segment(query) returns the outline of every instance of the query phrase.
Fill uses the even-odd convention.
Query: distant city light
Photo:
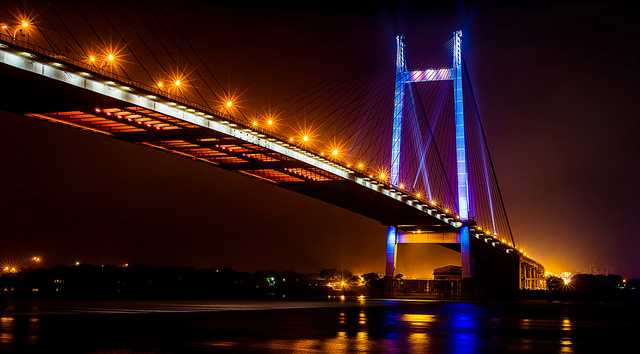
[[[80,261],[75,261],[74,264],[75,266],[79,266],[81,264]]]
[[[2,269],[3,272],[7,273],[11,273],[13,274],[18,273],[18,269],[16,266],[12,265],[8,264],[10,265],[5,265]]]
[[[563,272],[559,274],[559,276],[562,280],[564,284],[564,285],[568,285],[571,283],[572,277],[572,273],[568,272]]]
[[[33,256],[32,258],[31,256],[31,261],[38,264],[42,262],[42,258],[39,256]]]

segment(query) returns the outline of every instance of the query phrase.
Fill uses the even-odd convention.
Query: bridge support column
[[[397,256],[398,234],[396,226],[389,226],[387,234],[386,253],[386,258],[385,277],[393,278],[395,270]]]
[[[470,234],[468,226],[463,226],[459,231],[459,236],[461,252],[462,279],[472,278],[473,274],[472,269],[471,253],[470,240]]]
[[[468,226],[463,226],[459,231],[459,235],[461,255],[462,276],[461,293],[463,297],[473,297],[475,292],[475,286],[473,277],[474,275],[472,261],[470,231]]]

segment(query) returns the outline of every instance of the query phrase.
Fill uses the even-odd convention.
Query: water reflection
[[[343,312],[341,312],[339,316],[338,324],[342,325],[346,324],[346,314]]]
[[[410,351],[414,353],[428,353],[428,346],[429,342],[427,333],[414,332],[409,334],[408,339]]]
[[[2,316],[0,319],[0,344],[11,344],[14,340],[14,336],[15,318],[10,316]]]
[[[459,354],[468,354],[477,352],[479,347],[479,338],[478,333],[479,331],[478,318],[481,314],[479,308],[476,306],[468,304],[459,304],[455,303],[448,306],[448,312],[450,315],[450,322],[448,327],[452,329],[452,353]]]
[[[356,333],[355,341],[355,345],[354,347],[356,351],[361,352],[368,351],[370,347],[370,343],[368,337],[368,333],[365,331],[360,331]]]
[[[9,344],[13,342],[14,338],[13,334],[3,331],[1,332],[0,333],[0,344]]]
[[[525,331],[525,336],[520,339],[518,348],[521,350],[534,350],[541,346],[541,345],[531,332],[538,332],[542,330],[549,332],[555,332],[559,331],[560,335],[558,339],[559,349],[560,353],[574,353],[574,341],[571,335],[574,330],[575,330],[573,321],[569,317],[564,317],[559,319],[541,318],[521,318],[519,322],[519,328]]]
[[[574,353],[572,345],[561,345],[560,350],[561,353]]]
[[[345,331],[338,331],[335,338],[324,340],[323,350],[327,352],[344,352],[347,347],[347,341],[348,343],[347,334]]]
[[[366,314],[364,311],[365,310],[361,310],[359,314],[359,319],[358,324],[361,325],[366,325],[367,321]]]
[[[539,312],[539,307],[525,308],[489,307],[484,305],[449,303],[382,303],[361,305],[355,300],[351,306],[269,311],[236,311],[204,313],[179,313],[156,315],[83,315],[49,316],[26,314],[0,315],[0,351],[27,352],[63,352],[70,345],[74,348],[65,352],[113,353],[118,352],[200,352],[306,352],[325,353],[341,352],[440,353],[469,354],[489,352],[540,352],[566,353],[583,352],[585,336],[579,336],[581,330],[598,331],[614,342],[615,336],[608,327],[587,327],[595,325],[571,313],[571,318],[556,311]]]
[[[235,342],[232,349],[237,352],[246,348],[250,351],[280,352],[289,350],[295,352],[348,352],[357,353],[361,352],[380,351],[394,353],[438,353],[443,352],[465,354],[478,352],[478,314],[476,306],[464,306],[451,304],[441,307],[436,312],[416,311],[415,307],[364,307],[340,309],[334,312],[335,335],[304,338],[283,338],[252,341],[243,343]],[[220,342],[208,344],[211,348],[224,349]]]
[[[472,333],[463,333],[455,332],[453,335],[453,354],[465,354],[476,353],[478,348],[478,338],[476,334]]]
[[[28,329],[29,337],[29,341],[32,343],[30,344],[34,344],[39,340],[40,320],[38,317],[32,317],[28,320],[29,322]]]
[[[400,319],[405,322],[409,322],[410,325],[414,327],[426,327],[433,323],[437,321],[437,316],[430,314],[403,314]]]
[[[574,351],[572,338],[568,336],[570,334],[566,334],[568,335],[562,337],[560,341],[560,352],[563,353],[573,353]],[[565,332],[574,330],[573,329],[573,325],[570,319],[568,318],[563,318],[561,326],[561,330]]]

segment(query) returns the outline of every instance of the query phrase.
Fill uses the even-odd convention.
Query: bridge
[[[412,71],[407,64],[404,37],[396,37],[397,50],[394,103],[390,144],[391,157],[388,170],[372,171],[362,164],[341,159],[338,150],[320,150],[307,143],[307,137],[294,138],[262,127],[228,110],[213,109],[165,89],[158,83],[150,85],[135,81],[108,66],[96,65],[94,56],[81,58],[44,48],[28,38],[6,31],[0,34],[0,76],[5,89],[0,105],[1,110],[19,113],[27,117],[67,126],[160,150],[238,173],[333,204],[368,217],[388,226],[387,241],[385,276],[389,279],[394,277],[398,245],[420,243],[437,244],[460,252],[463,282],[470,292],[512,292],[518,289],[545,289],[544,267],[516,246],[511,230],[480,120],[474,121],[481,134],[476,150],[470,150],[473,142],[467,129],[463,93],[464,64],[462,54],[462,31],[455,31],[450,42],[451,66]],[[447,81],[452,86],[454,135],[441,138],[453,142],[455,165],[452,179],[441,156],[447,152],[438,150],[436,134],[431,126],[426,138],[406,129],[407,120],[419,122],[418,111],[425,106],[414,90],[416,85],[436,85]],[[424,187],[419,189],[401,182],[405,165],[413,166]],[[405,140],[411,137],[420,154],[412,161],[407,161]],[[506,231],[498,234],[498,228],[506,223]],[[30,23],[17,24],[26,30]],[[115,59],[109,53],[105,61]],[[234,103],[229,101],[225,103],[230,108]]]

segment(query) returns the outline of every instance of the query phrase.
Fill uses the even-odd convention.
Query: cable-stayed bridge
[[[353,211],[387,225],[386,275],[390,278],[394,276],[398,245],[405,243],[426,243],[439,244],[461,252],[462,278],[474,289],[495,291],[544,288],[544,267],[516,247],[470,82],[463,86],[466,77],[462,53],[462,31],[455,31],[448,45],[451,62],[444,67],[412,70],[407,60],[404,37],[396,37],[397,52],[394,85],[387,88],[393,92],[393,116],[387,120],[391,133],[387,140],[375,142],[391,151],[385,168],[370,169],[365,163],[345,157],[339,143],[322,150],[310,143],[311,133],[304,132],[296,136],[271,129],[271,118],[259,123],[235,108],[233,98],[224,98],[220,109],[197,103],[182,94],[183,76],[149,85],[131,79],[122,68],[116,66],[117,53],[106,52],[99,56],[84,51],[80,57],[57,52],[52,44],[48,50],[18,33],[27,31],[31,23],[18,23],[15,31],[8,30],[0,35],[0,75],[4,87],[12,87],[3,94],[0,109],[177,154],[286,188]],[[420,91],[421,85],[441,85],[438,89],[426,94]]]

